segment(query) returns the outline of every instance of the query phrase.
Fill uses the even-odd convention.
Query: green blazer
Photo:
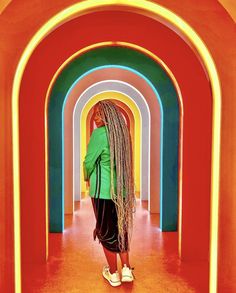
[[[110,179],[111,175],[110,162],[110,148],[105,126],[100,127],[93,130],[88,146],[87,151],[83,164],[84,179],[90,182],[90,186],[89,195],[92,197],[98,197],[102,199],[111,199],[110,192]],[[114,187],[116,192],[116,171],[114,165]]]

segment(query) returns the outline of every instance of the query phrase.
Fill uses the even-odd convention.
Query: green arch
[[[62,123],[63,105],[67,94],[73,83],[81,76],[95,67],[110,65],[125,66],[139,72],[147,78],[152,84],[160,96],[160,101],[162,112],[161,151],[161,206],[160,223],[162,231],[176,231],[178,219],[178,155],[179,133],[179,108],[177,92],[170,78],[161,66],[148,56],[138,51],[128,48],[114,46],[116,47],[105,47],[99,48],[86,52],[75,59],[65,67],[57,78],[53,86],[49,100],[48,109],[49,163],[49,195],[50,217],[50,232],[62,232],[64,228],[64,199],[62,178],[63,166],[62,142],[63,138],[62,133]]]

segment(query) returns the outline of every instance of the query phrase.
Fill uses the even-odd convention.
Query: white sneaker
[[[132,282],[134,280],[134,276],[132,272],[133,270],[133,269],[126,266],[126,263],[122,269],[122,280],[120,281],[125,282]]]
[[[119,286],[121,285],[120,276],[117,270],[115,273],[111,274],[109,268],[109,266],[104,266],[103,271],[102,273],[104,278],[110,283],[110,285],[114,287]]]

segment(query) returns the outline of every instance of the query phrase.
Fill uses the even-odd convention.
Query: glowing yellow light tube
[[[135,171],[134,175],[135,183],[137,190],[140,191],[141,189],[140,185],[141,171],[141,157],[142,131],[141,114],[136,104],[127,96],[124,93],[111,91],[104,91],[106,92],[99,93],[92,97],[89,101],[84,107],[81,114],[81,119],[80,128],[81,138],[80,142],[81,148],[81,159],[83,160],[85,156],[86,152],[86,120],[88,113],[93,106],[100,100],[107,99],[112,99],[119,100],[125,103],[131,110],[134,116],[135,125],[134,130],[134,146],[135,144],[134,153],[134,161]],[[80,177],[81,182],[82,190],[85,191],[86,185],[83,179],[83,176]],[[83,174],[82,164],[80,164],[81,168],[80,170],[80,174]]]
[[[23,53],[18,64],[13,82],[12,99],[12,125],[13,147],[13,165],[14,219],[14,243],[15,266],[15,293],[21,292],[20,263],[20,208],[19,204],[20,192],[19,151],[19,109],[18,104],[19,94],[19,90],[24,70],[27,63],[33,51],[44,37],[51,31],[63,23],[75,17],[77,17],[92,11],[109,9],[131,10],[138,13],[146,15],[178,30],[180,34],[190,43],[200,57],[205,67],[209,77],[211,85],[213,98],[213,127],[212,150],[211,205],[210,267],[210,293],[215,293],[217,290],[217,260],[218,238],[218,215],[219,193],[219,175],[220,153],[220,136],[221,114],[221,91],[219,77],[213,60],[207,48],[204,43],[192,28],[181,18],[169,10],[157,4],[144,0],[101,0],[99,1],[90,0],[81,2],[75,4],[57,14],[49,20],[46,24],[41,27],[28,44]]]

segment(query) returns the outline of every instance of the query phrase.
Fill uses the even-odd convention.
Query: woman
[[[97,103],[94,107],[94,120],[97,127],[93,132],[90,139],[86,156],[84,162],[84,173],[85,181],[89,181],[90,187],[89,193],[92,199],[93,206],[96,219],[96,227],[94,231],[94,239],[98,238],[103,247],[104,252],[108,263],[103,269],[103,275],[109,282],[112,286],[119,286],[123,282],[132,282],[134,278],[129,261],[129,253],[135,203],[133,174],[132,149],[130,134],[124,119],[117,106],[109,100],[104,100]],[[117,254],[120,255],[122,266],[122,279],[117,270]]]

